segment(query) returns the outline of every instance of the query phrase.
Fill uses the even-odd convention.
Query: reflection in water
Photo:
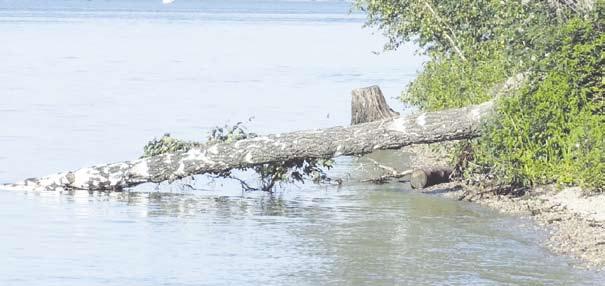
[[[422,284],[448,283],[459,284],[557,284],[561,285],[605,282],[603,275],[569,267],[570,260],[551,255],[538,245],[542,234],[525,225],[525,221],[507,217],[467,204],[400,190],[398,186],[359,186],[341,189],[307,186],[301,190],[283,190],[275,194],[257,192],[228,195],[218,193],[102,193],[26,194],[0,192],[0,201],[12,196],[20,207],[1,209],[0,214],[5,219],[7,232],[0,233],[0,251],[8,261],[0,271],[4,282],[26,279],[28,285],[35,282],[72,281],[87,272],[86,285],[109,283],[182,285],[205,283],[215,285],[227,284],[310,285],[339,284],[364,285]],[[24,273],[35,264],[38,271]],[[82,285],[78,279],[72,285]]]

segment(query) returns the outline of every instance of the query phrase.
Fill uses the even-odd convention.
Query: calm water
[[[253,119],[249,128],[264,133],[348,124],[350,89],[379,83],[393,107],[400,107],[394,99],[414,75],[422,62],[410,45],[397,52],[376,55],[385,39],[361,28],[364,15],[350,14],[348,2],[274,1],[177,1],[169,6],[158,1],[60,1],[0,0],[0,183],[105,162],[136,158],[147,140],[167,132],[185,139],[200,139],[215,125]],[[344,187],[290,186],[273,195],[241,192],[232,182],[195,185],[205,190],[180,192],[173,186],[161,186],[164,196],[141,193],[107,195],[0,192],[0,285],[321,285],[465,284],[602,285],[605,281],[603,274],[574,269],[570,259],[554,256],[538,245],[544,235],[526,221],[504,216],[470,205],[412,193],[403,185],[377,187],[350,182]],[[337,174],[345,174],[358,166],[354,160],[341,160]]]

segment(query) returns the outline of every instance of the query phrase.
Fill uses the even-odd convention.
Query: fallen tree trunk
[[[21,182],[1,186],[0,188],[15,190],[57,190],[72,189],[95,190],[120,190],[149,182],[157,183],[205,173],[216,173],[236,168],[247,167],[267,163],[306,158],[325,158],[346,155],[361,155],[380,149],[396,149],[412,144],[427,143],[476,137],[479,133],[480,122],[492,109],[492,101],[478,105],[455,109],[404,116],[350,126],[263,136],[229,143],[221,143],[194,148],[186,152],[170,153],[142,159],[90,167],[40,178],[27,179]]]
[[[0,185],[0,189],[13,190],[61,190],[118,191],[145,183],[157,183],[176,180],[193,175],[219,173],[237,168],[244,168],[262,164],[309,158],[329,158],[347,155],[363,155],[377,150],[396,149],[411,145],[463,139],[477,137],[482,120],[492,112],[493,100],[482,104],[455,109],[393,117],[393,112],[383,113],[386,119],[349,126],[262,136],[228,143],[205,144],[185,152],[169,153],[141,159],[95,166],[56,174],[40,178],[32,178],[12,184]],[[494,91],[495,98],[508,93],[518,87],[524,80],[524,74],[519,74],[508,80]],[[370,87],[368,91],[361,91],[361,94],[379,95],[376,107],[382,109],[385,105],[382,93]]]
[[[391,109],[387,104],[382,92],[378,86],[371,86],[371,87],[356,89],[352,91],[352,116],[351,125],[353,125],[392,118],[400,114]],[[397,179],[409,176],[409,180],[412,187],[418,189],[449,181],[450,174],[452,173],[452,168],[446,167],[428,167],[412,170],[399,171],[393,168],[386,166],[368,156],[364,157],[373,163],[378,167],[387,171],[387,174],[374,178],[364,180],[363,182],[385,183],[392,179]]]

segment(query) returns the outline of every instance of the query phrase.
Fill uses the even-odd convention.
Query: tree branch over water
[[[300,131],[254,137],[230,142],[210,142],[196,145],[185,151],[177,151],[134,160],[89,167],[39,178],[26,179],[20,182],[0,186],[1,189],[51,191],[62,190],[119,191],[145,183],[158,183],[166,181],[173,181],[198,174],[223,174],[233,169],[244,169],[270,163],[285,164],[296,160],[327,159],[342,156],[361,155],[384,149],[398,149],[408,145],[428,143],[477,137],[483,119],[491,113],[494,103],[490,101],[482,104],[460,108],[402,116],[391,114],[386,119],[344,127],[335,127],[324,129]],[[377,86],[353,91],[366,93],[370,96],[383,96]],[[383,105],[368,108],[384,109]],[[371,100],[368,102],[385,102],[378,100]]]

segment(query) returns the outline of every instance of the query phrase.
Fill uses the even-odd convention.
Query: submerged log
[[[387,104],[382,92],[378,86],[371,86],[369,87],[356,89],[352,91],[351,118],[351,125],[353,125],[391,118],[400,115],[391,109]]]
[[[446,167],[441,167],[439,168],[425,168],[416,170],[411,173],[410,180],[411,186],[416,189],[423,188],[442,183],[448,182],[453,171],[452,168]]]
[[[174,152],[136,160],[100,165],[38,178],[33,178],[12,184],[0,185],[0,189],[15,190],[61,190],[118,191],[145,183],[158,183],[175,180],[194,175],[219,173],[237,168],[244,168],[262,164],[309,158],[329,158],[350,155],[361,155],[384,149],[398,149],[409,145],[472,138],[478,136],[481,120],[490,114],[493,108],[493,101],[477,105],[454,109],[394,117],[395,113],[387,106],[378,86],[353,91],[353,103],[361,103],[357,106],[372,106],[375,111],[358,114],[352,121],[359,124],[347,127],[339,127],[262,136],[228,143],[204,144],[184,152]],[[381,120],[362,123],[372,118],[381,118]]]

